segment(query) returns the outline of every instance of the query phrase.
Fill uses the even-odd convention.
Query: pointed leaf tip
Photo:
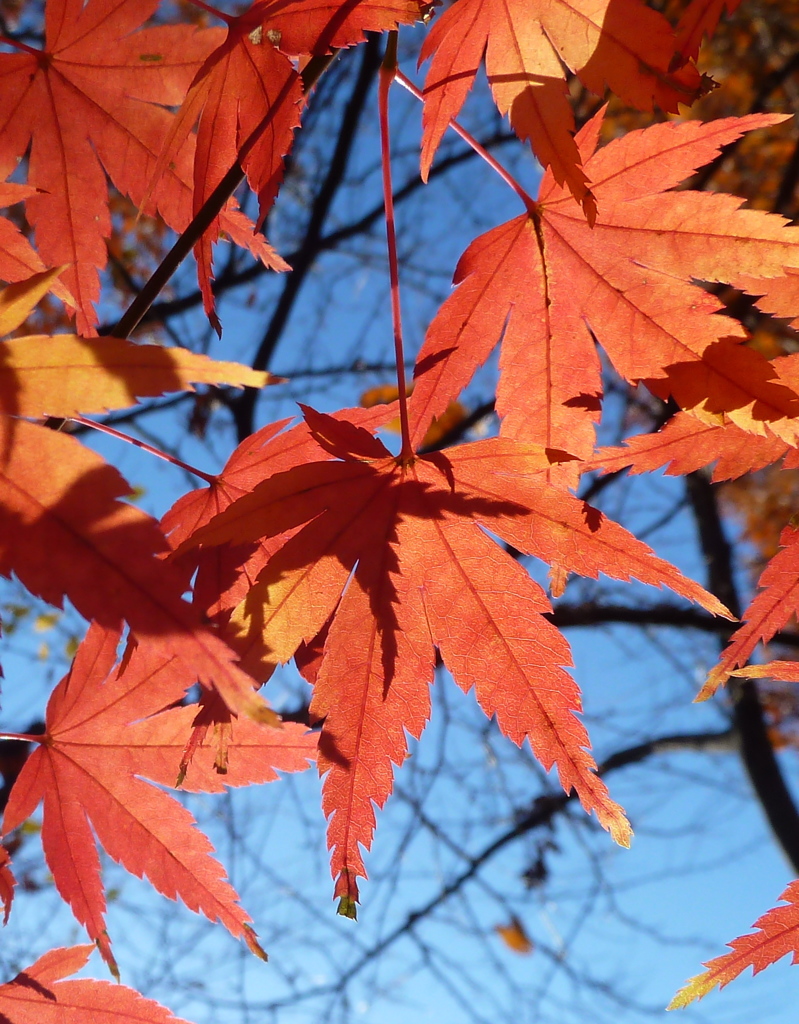
[[[5,336],[20,326],[67,267],[63,265],[36,274],[25,280],[11,284],[0,290],[0,335]]]
[[[108,968],[113,978],[117,983],[121,983],[121,976],[117,961],[110,951],[110,941],[107,932],[104,932],[102,937],[97,939],[95,944]]]
[[[719,664],[709,673],[705,682],[694,699],[695,703],[703,702],[711,698],[716,692],[720,686],[724,685],[729,677],[730,672],[726,670]]]
[[[337,909],[337,914],[346,918],[353,920],[357,920],[357,902],[349,896],[342,896],[339,901]]]
[[[243,709],[248,717],[260,724],[274,728],[282,728],[283,722],[279,715],[260,697],[256,694],[253,694],[254,700]]]
[[[716,982],[708,971],[689,979],[688,983],[677,992],[666,1008],[668,1010],[681,1009],[702,998],[715,986]]]
[[[245,924],[243,928],[243,937],[249,949],[256,957],[265,962],[268,962],[268,955],[258,941],[257,934],[251,926]]]
[[[616,843],[624,848],[629,849],[634,834],[629,822],[624,814],[620,813],[619,818],[609,825],[610,835]]]

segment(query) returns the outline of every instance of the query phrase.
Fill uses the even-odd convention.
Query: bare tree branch
[[[416,927],[461,890],[501,851],[523,836],[539,828],[547,826],[576,799],[576,793],[547,793],[536,798],[526,813],[517,818],[513,825],[484,846],[479,852],[469,857],[465,867],[446,884],[425,904],[407,914],[399,924],[364,953],[332,983],[312,987],[292,996],[262,1004],[263,1010],[274,1011],[282,1007],[344,990],[354,978],[404,936],[412,933]],[[605,760],[598,768],[598,774],[605,776],[623,768],[646,760],[654,755],[681,751],[732,752],[738,749],[736,728],[708,732],[671,734],[618,751]]]
[[[732,679],[728,687],[733,700],[735,726],[740,736],[742,758],[755,792],[778,841],[795,871],[799,873],[799,812],[789,790],[770,740],[756,685],[752,680]],[[731,547],[725,535],[717,500],[718,485],[713,485],[704,472],[694,472],[686,478],[687,492],[695,515],[701,545],[708,571],[708,589],[723,601],[737,617],[741,615],[741,604],[733,577]]]

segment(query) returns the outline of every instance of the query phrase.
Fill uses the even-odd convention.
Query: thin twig
[[[140,439],[134,438],[119,431],[106,423],[95,421],[79,415],[74,415],[68,418],[86,427],[93,429],[140,448],[157,457],[187,471],[210,484],[214,483],[216,478],[184,462],[176,457],[157,448]]]
[[[112,336],[127,338],[139,324],[155,300],[181,264],[221,212],[227,202],[244,179],[245,175],[242,165],[269,125],[292,87],[294,79],[288,78],[275,102],[240,149],[237,160],[227,172],[178,239],[112,331]],[[328,55],[312,58],[302,73],[303,85],[306,95],[333,60],[337,51]]]
[[[537,208],[537,204],[505,167],[498,162],[455,118],[449,120],[449,126],[471,147],[473,151],[485,161],[520,198],[530,214]],[[395,77],[398,82],[419,101],[424,101],[423,93],[398,68]]]
[[[382,176],[384,199],[392,316],[402,442],[400,457],[405,463],[413,459],[413,450],[410,439],[401,316],[401,308],[399,286],[399,271],[391,169],[390,134],[388,116],[388,100],[391,85],[397,73],[397,47],[398,31],[393,31],[388,34],[386,50],[379,76],[378,102],[380,127]]]

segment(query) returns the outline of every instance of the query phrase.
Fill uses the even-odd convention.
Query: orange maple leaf
[[[263,18],[250,11],[230,20],[227,35],[223,42],[209,55],[192,82],[182,106],[175,117],[150,178],[150,188],[156,188],[166,170],[194,137],[193,130],[199,120],[193,174],[193,210],[196,214],[232,166],[239,161],[259,199],[261,224],[276,195],[283,173],[283,159],[291,147],[294,129],[300,124],[300,106],[303,96],[301,79],[290,60],[273,46],[262,25]],[[205,311],[219,331],[211,288],[212,272],[212,245],[222,225],[218,217],[194,248]]]
[[[707,970],[691,979],[686,986],[677,993],[668,1008],[672,1009],[681,1008],[704,996],[717,985],[723,988],[748,967],[752,967],[755,975],[789,953],[793,954],[793,964],[799,963],[799,881],[794,881],[788,886],[779,898],[788,905],[773,908],[757,920],[754,926],[759,931],[735,939],[728,944],[733,950],[704,964]]]
[[[579,689],[563,667],[571,663],[567,641],[543,616],[550,607],[542,588],[482,531],[489,530],[521,551],[567,570],[594,577],[599,573],[666,586],[722,615],[724,606],[600,513],[545,482],[545,471],[560,454],[498,438],[418,457],[405,465],[365,429],[306,409],[304,414],[321,453],[336,460],[305,463],[269,476],[185,542],[182,548],[285,537],[230,622],[265,661],[282,662],[324,631],[324,655],[316,679],[311,713],[323,719],[318,768],[326,775],[323,797],[341,912],[354,915],[358,876],[366,875],[359,846],[369,847],[375,824],[373,803],[382,806],[392,787],[392,763],[399,764],[406,754],[405,730],[418,737],[430,712],[427,690],[433,675],[436,649],[462,689],[474,687],[485,714],[496,715],[502,731],[519,745],[527,738],[547,770],[557,765],[564,789],[576,789],[584,806],[625,846],[630,838],[629,825],[594,770],[586,732],[574,714],[580,710]]]
[[[685,475],[715,463],[711,478],[715,482],[731,480],[771,465],[792,450],[786,443],[774,436],[756,436],[731,423],[720,425],[707,424],[684,412],[674,415],[663,428],[655,433],[637,435],[626,439],[623,446],[600,448],[595,456],[586,463],[585,470],[602,468],[607,472],[613,472],[629,467],[632,474],[650,472],[665,466],[666,475]]]
[[[761,664],[751,665],[741,668],[737,668],[730,674],[739,677],[754,679],[770,679],[774,681],[799,682],[799,662],[777,660]]]
[[[5,834],[20,825],[44,799],[42,838],[45,855],[57,887],[109,963],[114,965],[104,921],[105,903],[94,836],[113,859],[139,877],[146,876],[160,892],[221,923],[258,952],[247,914],[238,906],[236,894],[225,880],[221,866],[213,859],[210,841],[195,827],[191,815],[170,796],[139,778],[174,786],[196,708],[184,707],[162,710],[185,695],[185,678],[174,672],[173,658],[165,651],[156,657],[150,649],[137,649],[121,674],[113,674],[120,632],[93,625],[80,647],[70,671],[51,695],[46,714],[46,733],[25,764],[11,792],[3,823]],[[276,730],[245,720],[230,722],[227,744],[230,755],[223,777],[214,770],[215,746],[198,744],[188,782],[192,790],[218,792],[223,788],[273,780],[277,772],[303,770],[314,756],[315,738],[293,723]]]
[[[744,623],[733,635],[718,664],[709,675],[696,700],[708,699],[731,674],[748,660],[759,642],[768,642],[799,610],[799,528],[793,525],[787,525],[779,538],[782,549],[771,560],[758,580],[759,592],[754,598],[742,617]]]
[[[58,280],[65,268],[61,267],[42,270],[0,289],[0,337],[10,334],[21,325],[49,290],[59,287],[63,295],[63,286],[58,286]]]
[[[239,162],[259,202],[258,227],[262,224],[274,200],[283,175],[284,157],[290,150],[304,98],[301,79],[288,55],[325,54],[333,47],[348,46],[363,39],[365,30],[383,30],[420,17],[420,0],[366,0],[341,2],[296,0],[255,3],[242,16],[226,18],[229,27],[225,39],[200,68],[173,123],[151,180],[155,182],[180,152],[198,121],[194,177],[194,211],[198,211],[231,167]],[[205,311],[218,329],[211,286],[212,273],[211,244],[218,230],[218,220],[195,247]]]
[[[714,424],[728,418],[742,427],[764,435],[766,424],[789,443],[799,435],[799,397],[764,356],[734,341],[747,337],[744,329],[726,317],[713,316],[722,306],[694,281],[733,281],[745,274],[776,279],[787,265],[799,265],[799,230],[777,216],[740,208],[741,201],[732,196],[684,191],[665,193],[745,131],[783,120],[770,114],[711,122],[666,123],[628,134],[594,153],[601,121],[601,111],[579,134],[578,141],[600,208],[592,229],[548,170],[533,210],[486,233],[469,246],[456,269],[456,289],[433,320],[416,363],[416,385],[409,404],[412,440],[417,445],[432,417],[443,412],[502,337],[497,405],[504,435],[565,450],[582,459],[590,457],[603,387],[595,340],[602,345],[619,373],[631,383],[644,379],[662,397],[669,395]]]
[[[214,360],[186,349],[137,344],[111,337],[86,339],[73,335],[42,336],[37,334],[0,343],[0,409],[4,414],[68,417],[81,412],[103,412],[135,404],[139,397],[156,396],[172,391],[194,390],[193,383],[258,387],[281,380],[239,364]]]
[[[0,985],[0,1016],[8,1024],[90,1024],[189,1024],[181,1018],[176,1018],[163,1006],[140,995],[129,987],[104,981],[82,980],[61,980],[85,966],[95,947],[89,945],[50,950],[6,984]]]
[[[86,6],[61,0],[48,0],[46,8],[46,47],[41,52],[14,41],[13,45],[24,52],[0,54],[0,93],[4,112],[0,120],[0,176],[6,177],[30,148],[27,183],[38,191],[26,201],[26,214],[35,231],[40,257],[52,265],[70,264],[63,280],[77,304],[77,323],[80,334],[93,333],[96,318],[93,305],[99,297],[98,270],[106,266],[105,238],[111,231],[105,174],[139,206],[172,122],[167,106],[180,104],[195,72],[219,40],[220,32],[183,25],[135,30],[157,10],[157,0],[89,0]],[[144,212],[158,212],[169,226],[180,232],[191,219],[191,169],[194,155],[193,138],[173,159]],[[252,233],[250,222],[231,205],[222,218],[222,227],[240,244],[245,244],[269,266],[286,268],[266,243]]]
[[[591,220],[597,211],[589,186],[590,172],[584,167],[573,136],[574,119],[562,65],[572,69],[588,89],[601,96],[607,85],[627,103],[649,111],[655,102],[663,109],[676,111],[678,102],[692,103],[701,87],[698,73],[688,65],[673,74],[669,69],[678,44],[666,19],[637,0],[599,0],[590,4],[565,0],[458,0],[436,21],[422,46],[419,63],[433,57],[425,85],[421,171],[425,181],[440,141],[451,119],[458,115],[485,53],[487,77],[500,113],[509,115],[512,128],[523,141],[530,140],[537,159],[583,204]]]

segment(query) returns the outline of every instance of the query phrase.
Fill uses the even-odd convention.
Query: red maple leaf
[[[301,78],[287,55],[326,54],[333,47],[349,46],[364,39],[364,31],[395,28],[399,22],[411,22],[420,16],[420,0],[396,0],[387,4],[381,0],[336,2],[313,0],[255,2],[242,16],[225,18],[229,26],[225,40],[212,52],[198,72],[175,119],[153,175],[154,183],[182,150],[197,124],[197,139],[194,169],[194,212],[198,211],[233,165],[240,163],[259,202],[258,227],[262,224],[276,196],[282,178],[284,158],[291,148],[294,130],[300,125],[300,108],[304,98]],[[220,227],[216,220],[195,248],[205,311],[218,328],[211,289],[212,270],[211,245]]]
[[[199,119],[193,174],[193,213],[199,210],[232,166],[239,161],[259,199],[261,224],[277,193],[283,171],[283,158],[290,149],[294,130],[300,123],[301,79],[290,60],[273,46],[262,27],[262,18],[250,12],[230,19],[226,39],[209,55],[192,82],[180,111],[175,117],[151,177],[152,186],[156,188],[166,170],[194,137],[193,130]],[[211,288],[212,272],[212,246],[222,225],[218,217],[194,248],[205,310],[219,330]]]
[[[145,998],[126,986],[86,979],[66,981],[62,979],[84,967],[94,949],[91,944],[49,951],[7,983],[0,985],[0,1017],[8,1024],[122,1024],[187,1024],[156,1002]]]
[[[156,657],[150,649],[135,650],[124,672],[113,674],[120,632],[93,625],[80,647],[70,671],[51,695],[46,714],[46,733],[25,764],[11,792],[3,823],[5,834],[20,825],[44,799],[42,838],[45,855],[57,888],[111,966],[114,962],[105,928],[105,902],[94,836],[113,859],[137,876],[146,876],[160,892],[172,899],[179,897],[192,909],[220,922],[259,952],[247,913],[240,908],[206,837],[194,827],[192,816],[170,796],[141,779],[174,786],[197,707],[164,708],[183,698],[186,686],[167,651]],[[276,771],[302,771],[314,756],[315,738],[296,724],[270,729],[244,719],[228,723],[226,774],[218,775],[218,746],[197,744],[187,786],[196,791],[220,792],[225,787],[274,780]]]
[[[180,104],[198,67],[219,40],[220,32],[183,25],[135,30],[157,10],[157,0],[89,0],[86,7],[63,0],[48,0],[46,8],[46,46],[42,52],[13,41],[20,53],[0,53],[0,94],[4,112],[0,118],[0,176],[6,177],[30,148],[27,183],[38,191],[27,200],[26,214],[35,231],[40,257],[50,265],[70,264],[63,279],[76,304],[79,333],[93,333],[96,318],[93,306],[99,295],[98,270],[106,266],[105,238],[111,230],[105,174],[139,206],[174,117],[165,107]],[[177,154],[148,201],[145,212],[159,213],[169,226],[180,232],[191,219],[191,171],[194,154],[192,138]],[[221,227],[270,266],[286,268],[262,238],[253,235],[249,221],[231,206],[222,218]]]
[[[235,655],[221,639],[201,623],[199,612],[181,599],[186,582],[158,557],[168,546],[156,522],[139,509],[118,500],[132,490],[125,480],[97,454],[84,447],[76,439],[21,420],[10,420],[7,428],[14,440],[0,466],[0,573],[9,576],[13,571],[31,592],[60,607],[66,595],[84,617],[113,628],[126,619],[143,646],[170,651],[186,688],[199,678],[206,686],[214,686],[231,709],[271,720],[275,717],[253,690],[253,680],[235,664]]]
[[[670,69],[677,45],[672,29],[663,17],[636,0],[604,0],[588,5],[570,0],[458,0],[436,21],[421,47],[420,62],[433,57],[425,85],[424,129],[422,147],[422,176],[426,179],[437,147],[451,119],[458,115],[485,53],[487,77],[500,112],[509,116],[512,127],[522,140],[530,140],[537,158],[584,206],[592,219],[597,209],[589,188],[591,177],[573,139],[574,120],[562,65],[572,69],[588,89],[601,96],[607,85],[628,104],[649,110],[655,102],[664,109],[676,111],[678,102],[692,103],[700,88],[700,77],[690,65],[673,74]]]
[[[669,1005],[669,1009],[681,1008],[702,997],[717,985],[722,988],[749,967],[757,974],[789,953],[793,954],[792,963],[799,964],[799,881],[795,881],[788,886],[779,898],[787,904],[770,910],[756,921],[754,926],[759,931],[735,939],[727,945],[732,946],[732,951],[705,963],[706,971],[690,980],[684,988],[680,990]]]
[[[790,443],[799,431],[799,397],[772,362],[739,342],[747,333],[731,319],[714,315],[721,307],[695,280],[735,282],[745,274],[776,279],[786,265],[799,265],[799,228],[787,227],[784,218],[740,208],[741,201],[727,195],[684,191],[666,192],[745,131],[783,120],[766,115],[712,122],[666,123],[626,135],[594,153],[602,116],[600,111],[577,137],[600,209],[593,229],[547,171],[538,198],[531,211],[476,238],[462,257],[455,274],[456,289],[433,319],[417,361],[415,387],[409,403],[412,441],[418,444],[433,416],[439,416],[502,337],[497,405],[504,435],[564,450],[584,460],[591,455],[602,387],[595,340],[601,344],[619,373],[631,383],[644,379],[662,397],[669,396],[714,425],[728,420],[762,435],[766,426]]]
[[[586,732],[574,714],[580,710],[579,689],[563,667],[571,663],[566,639],[542,617],[550,606],[542,589],[483,532],[489,530],[525,554],[535,554],[562,574],[572,571],[595,578],[599,573],[668,586],[715,612],[726,612],[718,602],[597,511],[546,483],[545,472],[558,454],[496,438],[402,462],[366,430],[305,409],[307,422],[325,461],[308,462],[269,476],[182,545],[239,543],[266,537],[285,538],[230,621],[267,662],[283,662],[324,631],[324,655],[317,675],[311,713],[324,719],[318,765],[326,777],[323,797],[341,912],[354,914],[358,877],[366,874],[359,846],[370,846],[375,822],[373,804],[383,805],[392,787],[392,763],[400,763],[406,754],[405,730],[418,737],[429,714],[427,690],[433,675],[436,648],[463,690],[474,688],[485,714],[496,715],[502,731],[519,745],[527,738],[547,770],[556,764],[565,789],[576,789],[582,802],[621,843],[629,842],[629,826],[594,770]]]

